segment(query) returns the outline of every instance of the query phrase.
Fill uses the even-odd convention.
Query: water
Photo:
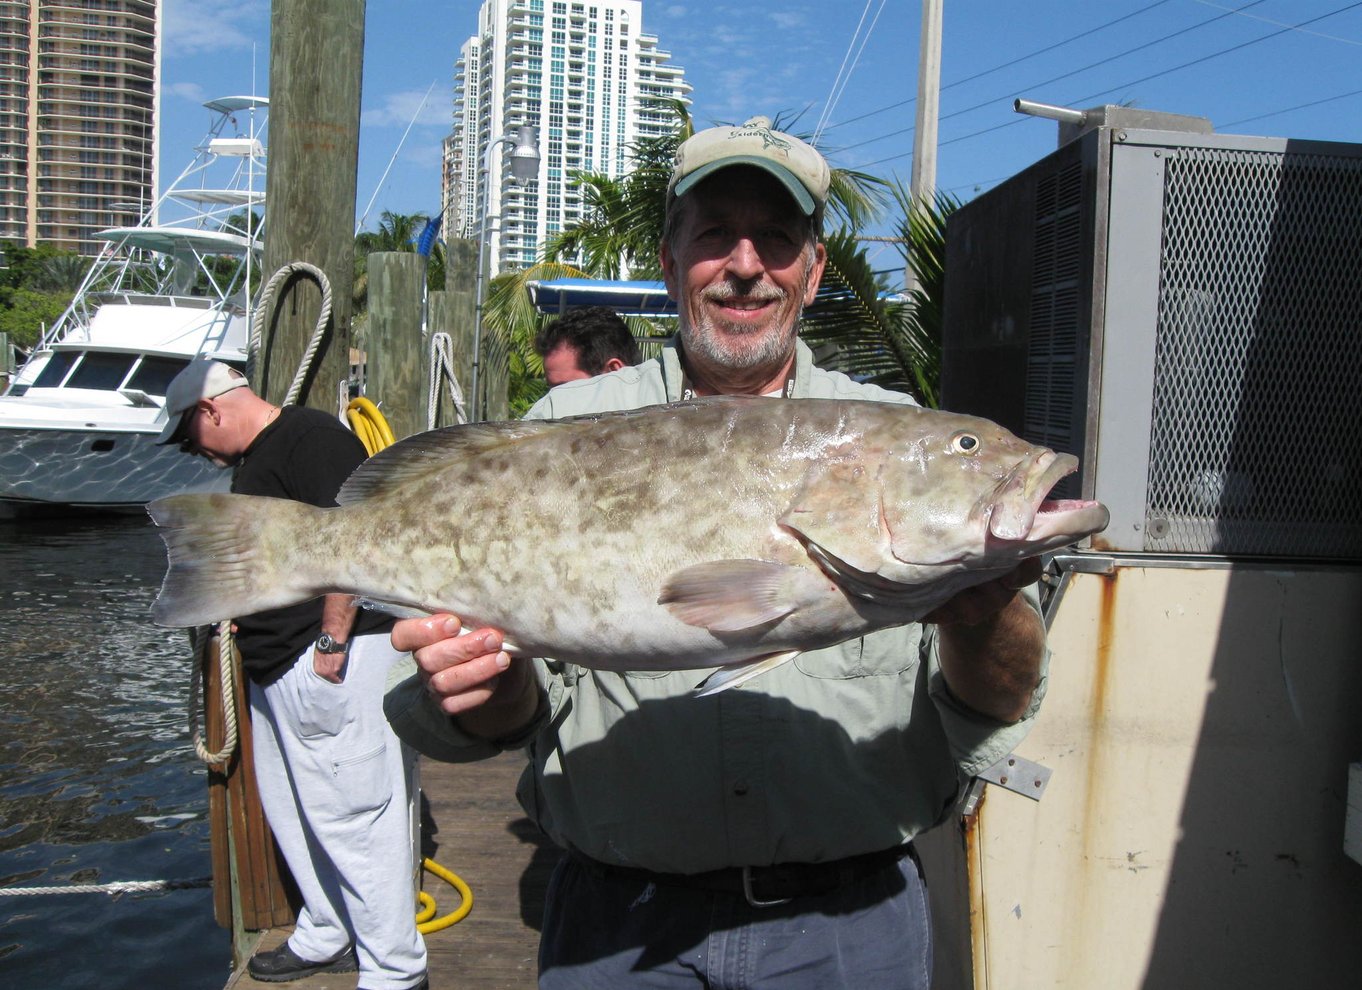
[[[164,548],[148,521],[129,520],[58,520],[0,524],[0,887],[45,886],[139,880],[191,880],[211,875],[206,776],[187,739],[186,718],[190,652],[185,632],[152,627],[149,610],[165,568]],[[83,893],[0,898],[0,987],[221,989],[230,975],[230,935],[213,921],[210,888],[118,895]]]

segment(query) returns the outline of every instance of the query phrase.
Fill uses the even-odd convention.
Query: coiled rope
[[[454,371],[453,356],[453,342],[450,333],[438,332],[431,335],[430,354],[430,375],[427,406],[428,414],[427,430],[436,429],[440,380],[444,379],[447,384],[450,400],[456,411],[456,421],[461,424],[468,422],[462,391]]]
[[[287,405],[295,404],[301,391],[303,383],[319,348],[332,314],[332,287],[325,273],[319,267],[306,262],[296,261],[282,266],[266,283],[261,292],[252,319],[248,352],[252,360],[260,349],[265,321],[270,311],[274,294],[282,284],[296,274],[302,273],[312,278],[321,290],[321,305],[316,324],[297,371],[282,404]]]
[[[209,752],[203,741],[198,722],[199,698],[203,668],[208,664],[213,638],[208,625],[194,629],[194,661],[192,665],[188,717],[190,735],[198,758],[207,765],[219,765],[225,763],[234,751],[238,740],[238,720],[235,702],[235,647],[230,620],[218,623],[218,663],[224,726],[224,739],[221,749],[215,753]]]

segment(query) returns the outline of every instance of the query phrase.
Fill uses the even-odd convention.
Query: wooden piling
[[[425,258],[410,252],[375,252],[368,255],[369,291],[369,315],[365,331],[366,371],[366,397],[377,404],[398,440],[426,429],[426,397],[428,389],[428,335],[422,332],[422,299],[426,270]]]
[[[298,402],[336,413],[340,384],[349,377],[349,342],[352,299],[356,182],[365,0],[273,0],[271,23],[269,168],[267,178],[267,234],[263,269],[267,279],[290,262],[307,262],[322,269],[330,283],[333,303],[330,324]],[[307,277],[295,276],[281,286],[265,322],[262,349],[255,367],[257,390],[272,402],[283,400],[313,334],[321,303],[320,289]]]

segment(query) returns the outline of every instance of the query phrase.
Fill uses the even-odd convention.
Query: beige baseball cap
[[[236,388],[248,385],[247,379],[225,364],[202,356],[194,358],[187,367],[176,375],[167,388],[165,408],[168,421],[155,442],[161,445],[180,442],[186,414],[194,408],[200,399],[215,398]]]
[[[773,129],[770,119],[764,116],[755,116],[739,127],[716,127],[697,132],[678,147],[668,190],[670,196],[682,196],[708,176],[721,169],[736,165],[749,165],[762,168],[777,178],[798,202],[805,215],[811,215],[826,203],[830,177],[828,164],[819,152],[801,139]]]

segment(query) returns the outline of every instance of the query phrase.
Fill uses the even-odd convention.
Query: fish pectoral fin
[[[357,607],[386,614],[398,619],[423,618],[433,614],[432,612],[402,603],[390,602],[375,598],[362,596],[353,599]]]
[[[818,575],[804,568],[762,560],[738,559],[705,562],[687,567],[670,575],[663,584],[658,602],[682,622],[717,632],[734,632],[777,621],[826,593],[826,582]]]
[[[703,680],[696,688],[696,697],[706,697],[737,686],[761,674],[774,669],[798,656],[801,651],[793,650],[756,657],[749,660],[719,668]]]

